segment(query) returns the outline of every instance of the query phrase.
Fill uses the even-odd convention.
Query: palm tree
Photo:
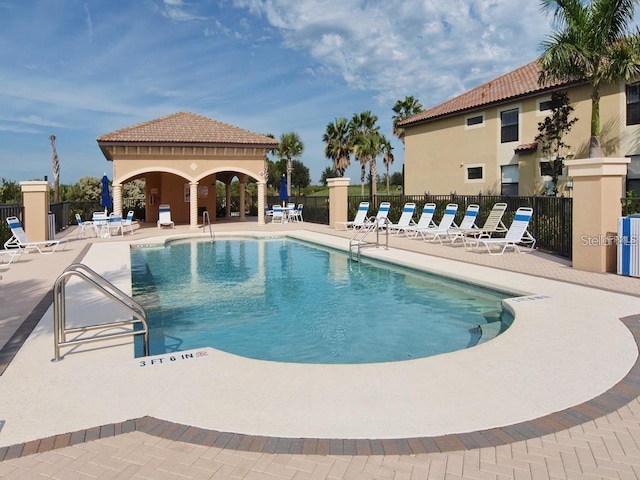
[[[423,107],[417,99],[412,96],[406,96],[404,100],[398,100],[392,109],[395,113],[392,118],[393,120],[393,135],[399,138],[404,145],[404,128],[398,126],[399,123],[404,120],[423,111]]]
[[[329,123],[326,128],[326,132],[323,135],[322,139],[325,144],[325,156],[333,161],[333,170],[339,173],[340,178],[344,176],[345,170],[349,167],[350,161],[350,153],[351,151],[349,141],[349,123],[347,119],[343,117],[335,118],[334,123]]]
[[[304,150],[304,145],[297,133],[293,132],[288,132],[281,135],[277,153],[280,159],[286,159],[287,187],[287,195],[291,197],[291,173],[293,168],[292,163],[293,159],[301,156]]]
[[[361,145],[366,141],[372,140],[364,140],[373,134],[378,134],[380,128],[376,124],[379,118],[370,111],[364,111],[359,114],[355,114],[349,124],[349,143],[356,159],[361,163],[361,194],[364,195],[364,185],[366,177],[366,168],[369,163],[369,157],[364,153],[370,151],[371,145]]]
[[[629,26],[633,20],[635,6],[640,0],[592,0],[586,3],[581,0],[541,0],[543,11],[552,13],[559,27],[558,31],[551,34],[541,45],[544,51],[539,60],[541,71],[539,79],[540,85],[546,82],[582,80],[589,82],[592,90],[591,135],[589,153],[590,158],[602,156],[600,141],[600,118],[599,105],[601,84],[623,80],[628,81],[640,75],[640,32],[629,35]]]
[[[393,163],[394,159],[394,156],[392,152],[393,148],[389,140],[383,137],[384,140],[382,145],[382,149],[383,161],[386,168],[386,183],[387,195],[391,194],[390,193],[390,178],[389,173],[390,167]]]

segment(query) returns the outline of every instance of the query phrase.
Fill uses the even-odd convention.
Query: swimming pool
[[[160,354],[210,346],[231,353],[257,359],[299,363],[350,364],[398,361],[435,355],[467,348],[488,340],[503,332],[511,324],[512,316],[502,308],[501,301],[509,295],[405,268],[372,261],[351,262],[344,252],[283,238],[261,239],[220,239],[215,242],[192,240],[174,241],[162,247],[131,249],[133,295],[146,307],[150,328],[150,354]]]

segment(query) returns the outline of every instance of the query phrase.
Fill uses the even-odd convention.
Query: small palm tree
[[[325,144],[325,156],[333,161],[333,170],[339,173],[340,178],[344,176],[345,170],[349,167],[351,150],[349,142],[349,123],[347,119],[343,117],[338,117],[334,122],[327,124],[326,131],[323,135],[322,139]]]
[[[599,106],[601,85],[609,82],[628,81],[640,75],[640,32],[629,35],[629,26],[633,20],[635,7],[640,0],[592,0],[586,3],[582,0],[541,0],[543,11],[552,13],[560,29],[542,43],[543,53],[539,60],[541,70],[539,82],[584,80],[590,83],[592,90],[591,135],[589,153],[590,158],[602,156],[600,141],[600,115]]]
[[[413,96],[406,96],[404,100],[398,100],[393,107],[394,114],[392,118],[393,122],[393,135],[399,138],[404,145],[404,128],[398,126],[399,123],[404,120],[423,111],[423,108],[419,101]]]
[[[292,163],[293,159],[301,156],[304,150],[304,145],[297,133],[293,132],[289,132],[281,135],[277,153],[280,159],[286,159],[287,187],[287,195],[291,197],[291,174],[293,167]]]
[[[394,161],[393,148],[389,140],[383,137],[384,139],[382,146],[383,161],[386,168],[386,183],[387,195],[391,194],[390,193],[390,177],[389,173],[390,167]]]

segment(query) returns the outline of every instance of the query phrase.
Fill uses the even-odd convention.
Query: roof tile
[[[430,109],[424,111],[403,121],[399,125],[408,125],[432,120],[439,117],[474,109],[491,104],[546,90],[567,83],[562,81],[550,82],[540,85],[538,81],[540,70],[537,59],[528,64],[479,86]]]
[[[188,144],[198,143],[213,144],[244,144],[278,146],[278,140],[262,135],[253,133],[228,124],[220,122],[188,112],[179,112],[153,120],[141,123],[109,133],[97,137],[97,142],[153,143],[165,143]]]

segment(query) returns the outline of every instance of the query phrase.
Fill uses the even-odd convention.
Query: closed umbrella
[[[102,185],[101,198],[101,207],[105,209],[105,210],[112,209],[113,205],[112,199],[109,190],[109,180],[105,173],[101,181]]]
[[[281,181],[279,189],[279,200],[283,202],[283,206],[284,206],[284,202],[287,202],[289,198],[288,194],[287,183],[286,177],[283,175],[281,179]]]

